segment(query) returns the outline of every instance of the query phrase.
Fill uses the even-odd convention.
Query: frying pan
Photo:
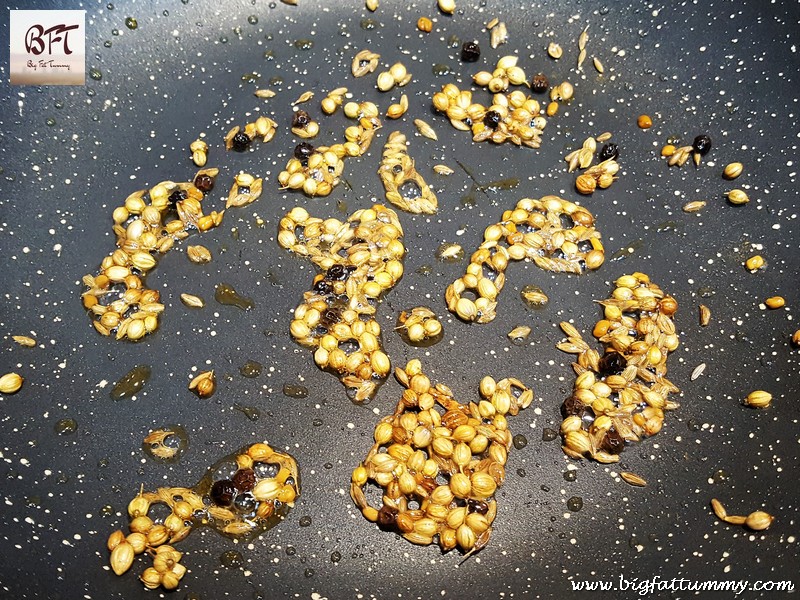
[[[128,523],[124,508],[141,486],[193,485],[216,460],[251,442],[266,440],[298,458],[303,492],[286,520],[250,543],[238,543],[201,528],[179,545],[189,569],[176,598],[431,598],[568,597],[574,581],[646,578],[798,580],[798,351],[790,346],[800,269],[797,235],[797,2],[675,4],[560,2],[461,1],[454,16],[439,15],[434,3],[385,0],[373,15],[359,2],[300,0],[296,6],[264,1],[103,1],[80,5],[87,10],[87,83],[76,87],[11,87],[3,64],[0,158],[0,254],[3,258],[0,367],[25,376],[23,389],[0,402],[2,596],[18,598],[150,598],[136,577],[147,565],[139,559],[123,578],[107,570],[106,536]],[[510,423],[528,444],[511,452],[492,539],[482,553],[469,557],[414,545],[363,520],[346,493],[351,471],[368,451],[375,422],[393,408],[402,388],[391,378],[368,406],[356,406],[288,335],[289,315],[316,272],[313,266],[277,247],[277,220],[299,204],[315,215],[342,217],[383,197],[376,171],[382,142],[396,128],[411,136],[410,154],[439,197],[439,213],[431,217],[400,214],[408,250],[405,276],[379,305],[385,347],[396,367],[417,356],[433,380],[448,384],[462,401],[475,400],[481,376],[516,376],[535,389],[536,401]],[[559,426],[559,405],[572,388],[570,357],[555,349],[563,319],[589,334],[614,278],[633,271],[644,271],[679,301],[680,347],[668,361],[670,377],[681,389],[681,408],[669,415],[662,433],[626,450],[618,467],[571,461],[542,432]],[[194,176],[187,146],[202,131],[211,145],[209,164],[222,168],[217,187],[205,204],[221,209],[231,176],[241,169],[267,178],[266,192],[254,205],[226,212],[223,226],[190,240],[210,248],[215,258],[209,265],[190,264],[183,245],[164,256],[148,280],[168,306],[157,333],[134,345],[100,338],[79,302],[80,282],[113,247],[110,212],[133,190]],[[553,193],[582,202],[595,213],[608,253],[602,269],[580,277],[548,273],[524,262],[510,266],[494,323],[466,325],[445,312],[442,292],[466,265],[436,261],[437,246],[455,241],[472,253],[484,229],[519,199]],[[353,80],[349,60],[362,47],[381,53],[385,66],[402,59],[412,76],[409,113],[398,122],[387,122],[367,155],[347,162],[343,182],[329,197],[312,199],[277,190],[276,178],[296,142],[288,133],[289,102],[313,89],[312,114],[324,92],[341,85],[385,109],[401,90],[383,96],[374,89],[374,76]],[[430,109],[430,96],[448,81],[468,87],[471,74],[513,51],[527,71],[575,83],[576,99],[547,124],[541,150],[475,145]],[[562,155],[605,130],[621,148],[622,174],[610,189],[579,198]],[[430,348],[410,348],[392,330],[401,309],[430,305],[443,319],[444,339]],[[259,113],[281,124],[274,141],[241,154],[223,151],[224,132]],[[155,463],[140,450],[148,431],[171,424],[184,426],[190,443],[177,464]],[[673,135],[687,144],[700,133],[711,135],[714,147],[699,167],[668,168],[658,151]],[[761,508],[778,517],[768,532],[756,533],[718,522],[709,509],[712,496],[737,515]],[[152,376],[136,397],[113,401],[110,386],[137,364],[151,366]],[[726,204],[722,166],[738,159],[746,172],[737,182],[753,199],[741,208]],[[250,312],[213,302],[214,286],[223,281],[255,300]],[[216,369],[219,389],[207,400],[186,390],[194,369]],[[596,54],[607,68],[601,77],[588,62],[575,74],[577,36],[588,25],[590,58]],[[527,309],[518,293],[527,283],[541,286],[551,301],[541,310]],[[339,141],[347,122],[340,114],[321,119],[321,144]],[[484,24],[496,16],[508,24],[509,43],[492,50]],[[767,389],[776,399],[768,410],[746,409],[740,400],[753,389]],[[483,53],[477,65],[461,64],[456,40],[479,40]],[[625,469],[645,477],[648,487],[632,488],[610,474]],[[524,345],[510,343],[506,332],[523,323],[533,329]],[[9,8],[77,8],[76,3],[9,2]],[[179,302],[183,291],[204,297],[206,308],[191,312]],[[768,267],[752,275],[741,264],[755,252],[765,256]],[[439,142],[414,135],[413,118],[430,122]],[[784,295],[788,308],[772,311],[759,307],[765,297]],[[561,43],[566,55],[555,63],[544,51],[549,40]],[[419,16],[435,17],[434,32],[421,35],[414,26]],[[680,206],[698,198],[709,203],[700,213],[684,214]],[[37,348],[15,346],[11,334],[35,335]],[[247,360],[264,365],[256,379],[239,374]],[[713,310],[709,327],[697,325],[700,302]],[[651,114],[655,126],[643,132],[634,124],[639,113]],[[284,384],[306,386],[306,398],[283,395]],[[279,91],[267,102],[252,95],[261,86]],[[437,162],[456,169],[450,178],[432,173]],[[8,42],[8,18],[2,18],[0,46]],[[699,363],[708,365],[700,379],[689,380]],[[566,506],[573,496],[583,501],[577,513]],[[745,597],[773,597],[775,592],[748,592]]]

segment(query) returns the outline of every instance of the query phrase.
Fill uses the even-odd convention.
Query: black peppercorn
[[[562,406],[562,412],[564,417],[576,415],[581,417],[585,414],[586,406],[581,400],[574,396],[569,396],[564,402]]]
[[[703,156],[707,154],[711,148],[712,144],[711,138],[706,135],[700,135],[695,138],[693,142],[693,150],[699,154]]]
[[[392,528],[395,526],[398,514],[398,510],[389,506],[384,504],[378,512],[377,522],[380,527],[385,528]]]
[[[334,264],[328,269],[326,273],[325,278],[331,281],[340,281],[346,279],[349,273],[347,269],[342,265],[338,264]]]
[[[536,93],[542,93],[546,92],[549,88],[549,82],[546,76],[541,73],[537,73],[539,74],[534,75],[531,81],[531,90]]]
[[[306,126],[311,120],[310,116],[305,110],[299,110],[294,113],[292,120],[292,127],[298,128],[302,128]]]
[[[310,156],[315,152],[314,146],[309,143],[305,142],[301,142],[295,147],[294,152],[294,157],[299,160],[303,161],[307,161]]]
[[[200,174],[195,178],[194,183],[195,187],[199,190],[204,193],[208,193],[213,189],[214,185],[214,178],[206,174]]]
[[[598,157],[601,162],[607,160],[612,159],[616,160],[619,155],[619,150],[617,145],[613,143],[608,143],[603,146],[599,153]]]
[[[237,470],[233,477],[232,482],[233,484],[239,492],[249,492],[254,488],[256,480],[255,473],[253,469],[246,468]]]
[[[185,190],[174,190],[168,197],[168,202],[173,206],[177,204],[177,202],[185,200],[189,196]]]
[[[463,43],[461,50],[461,60],[464,62],[475,62],[479,59],[480,55],[480,48],[477,42],[472,41],[468,41]]]
[[[501,115],[495,111],[488,111],[484,116],[483,123],[488,127],[492,129],[497,129],[502,119]]]
[[[232,146],[233,150],[238,152],[242,152],[246,150],[252,141],[252,140],[248,135],[243,132],[237,132],[233,137],[231,141]]]
[[[481,514],[483,515],[487,513],[489,508],[487,502],[472,499],[468,499],[467,502],[468,512]]]
[[[332,287],[329,281],[324,280],[326,279],[321,279],[314,284],[313,289],[316,292],[322,294],[327,294],[332,291]]]
[[[600,445],[601,449],[612,454],[619,454],[624,450],[625,441],[619,433],[613,426],[606,433]]]
[[[212,486],[210,496],[213,503],[218,506],[227,507],[232,504],[237,492],[234,482],[228,479],[216,481]]]
[[[602,375],[612,375],[621,373],[627,366],[627,361],[623,355],[617,352],[612,351],[605,354],[599,361],[599,370]]]

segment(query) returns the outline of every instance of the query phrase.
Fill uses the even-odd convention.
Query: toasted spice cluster
[[[635,442],[658,433],[663,425],[665,412],[679,407],[678,403],[668,399],[669,394],[679,392],[678,388],[666,378],[668,354],[678,348],[679,341],[672,317],[677,310],[677,302],[667,295],[642,272],[617,278],[612,296],[600,302],[604,309],[604,318],[595,325],[593,334],[606,348],[602,356],[585,342],[575,327],[563,321],[560,325],[568,340],[557,345],[560,350],[577,355],[577,361],[572,365],[577,376],[572,395],[564,401],[562,408],[564,419],[561,425],[564,453],[578,460],[587,456],[601,463],[616,463],[627,442]]]
[[[192,182],[163,181],[149,190],[140,190],[128,196],[123,205],[114,209],[113,216],[117,250],[102,260],[99,274],[83,276],[83,283],[88,289],[82,293],[83,306],[89,311],[95,329],[103,335],[133,341],[137,341],[158,328],[158,319],[165,306],[159,302],[159,292],[145,287],[144,283],[145,275],[157,265],[157,256],[170,250],[176,241],[185,239],[192,230],[206,231],[222,223],[224,211],[204,214],[201,205],[204,195],[211,191],[219,169],[200,169]]]
[[[514,415],[531,404],[533,392],[516,379],[495,380],[487,376],[480,383],[481,402],[465,404],[455,399],[450,389],[442,384],[433,384],[423,372],[420,360],[412,360],[402,369],[395,369],[395,377],[406,388],[393,414],[381,419],[374,432],[374,444],[364,460],[352,473],[351,497],[364,516],[384,529],[397,532],[413,543],[421,545],[437,543],[444,552],[458,547],[463,553],[479,551],[488,543],[497,509],[495,496],[505,477],[505,466],[512,441],[506,415]],[[379,501],[371,503],[368,486],[378,486],[381,497]]]
[[[387,377],[391,369],[389,359],[382,349],[380,324],[375,320],[376,302],[383,293],[393,287],[402,276],[405,248],[401,240],[403,232],[396,213],[383,205],[375,204],[371,208],[358,210],[345,221],[311,217],[305,209],[296,207],[281,220],[278,241],[281,246],[309,259],[323,271],[314,278],[312,289],[304,294],[304,300],[296,307],[290,331],[295,340],[302,345],[314,349],[314,360],[319,367],[336,373],[355,402],[362,402],[374,396],[379,381]]]
[[[387,200],[402,210],[413,213],[435,214],[438,206],[437,198],[424,179],[415,169],[414,162],[408,154],[406,136],[396,130],[390,134],[384,147],[382,159],[378,172],[384,187]],[[407,193],[403,193],[401,188],[406,185],[413,185],[418,195],[414,197]]]
[[[129,526],[130,533],[126,535],[122,530],[114,531],[108,538],[107,546],[110,552],[110,566],[116,575],[122,575],[132,567],[136,555],[146,553],[154,560],[152,566],[145,569],[140,578],[147,589],[162,587],[166,590],[176,589],[188,569],[180,562],[183,555],[172,546],[185,539],[196,525],[208,525],[225,535],[241,537],[262,532],[278,521],[292,506],[299,493],[299,474],[296,462],[290,455],[277,452],[265,443],[256,443],[236,454],[230,479],[215,479],[223,465],[222,461],[211,467],[205,477],[193,488],[177,487],[163,487],[154,492],[141,491],[128,504]],[[162,519],[154,519],[148,516],[156,505],[165,505],[170,513]],[[277,473],[269,476],[271,466]]]
[[[501,221],[486,228],[483,243],[473,255],[465,274],[447,288],[445,298],[449,310],[465,321],[490,322],[496,317],[496,300],[505,283],[505,271],[510,260],[532,259],[539,268],[554,272],[582,273],[586,269],[597,269],[604,261],[604,253],[599,233],[594,227],[594,217],[587,209],[553,195],[535,199],[526,198],[519,201],[514,209],[503,212]],[[463,296],[465,291],[474,292],[478,298],[474,301]]]

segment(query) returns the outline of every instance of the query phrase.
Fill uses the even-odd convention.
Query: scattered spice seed
[[[727,164],[723,171],[723,177],[730,180],[734,179],[738,177],[742,174],[743,170],[743,165],[740,161]]]
[[[671,144],[666,144],[668,145],[663,146],[661,150],[661,156],[664,157],[669,157],[673,156],[676,151],[676,147],[675,146]]]
[[[453,174],[454,170],[447,166],[442,164],[438,164],[433,167],[434,172],[438,174],[447,176]]]
[[[259,89],[254,92],[255,96],[259,98],[266,99],[274,97],[277,94],[273,90],[267,89]]]
[[[711,500],[712,508],[716,516],[721,520],[725,521],[727,517],[727,513],[723,505],[715,498]]]
[[[180,296],[181,301],[188,307],[193,308],[204,308],[204,301],[200,297],[190,294],[182,293]]]
[[[748,406],[755,408],[766,408],[772,403],[772,395],[768,392],[762,390],[758,390],[750,393],[745,399],[744,403]]]
[[[313,98],[315,92],[311,91],[306,91],[299,96],[295,101],[290,104],[293,106],[302,103],[306,102]]]
[[[192,379],[188,388],[201,398],[206,398],[211,396],[214,392],[216,388],[216,379],[213,370],[202,372]]]
[[[376,11],[379,5],[378,0],[366,0],[365,5],[368,10],[372,12]]]
[[[490,36],[490,44],[492,48],[497,48],[498,46],[506,43],[508,39],[508,35],[507,30],[505,23],[501,21],[495,27],[491,29]]]
[[[559,44],[554,42],[550,42],[547,49],[547,52],[550,57],[557,60],[563,55],[563,51]]]
[[[746,260],[745,265],[748,270],[752,271],[756,271],[764,266],[765,262],[762,256],[758,255],[754,255]]]
[[[524,340],[529,336],[532,331],[530,327],[526,326],[517,326],[508,333],[507,335],[510,339],[515,340]]]
[[[739,189],[735,189],[728,192],[727,197],[730,203],[736,205],[741,205],[745,204],[749,202],[749,198],[747,194],[743,191]]]
[[[486,29],[490,31],[492,29],[499,23],[499,18],[496,17],[492,19],[485,25]]]
[[[637,123],[638,127],[642,129],[648,129],[653,126],[652,118],[645,114],[638,116]]]
[[[476,62],[479,58],[481,53],[480,48],[478,43],[474,41],[467,41],[462,44],[461,53],[461,60],[464,62]]]
[[[756,511],[749,514],[746,518],[745,525],[752,530],[759,531],[767,529],[773,521],[774,517],[763,511]]]
[[[449,14],[453,14],[455,10],[455,0],[438,0],[438,5],[439,9],[442,13]]]
[[[773,309],[777,309],[781,308],[785,306],[785,299],[780,296],[773,296],[765,300],[765,304],[768,308]]]
[[[0,393],[5,394],[14,394],[21,388],[24,380],[19,374],[11,372],[3,375],[0,379]]]
[[[704,157],[710,150],[712,146],[712,142],[710,137],[706,135],[698,135],[694,140],[692,146],[694,152]]]
[[[595,137],[596,142],[599,143],[603,143],[611,139],[612,137],[612,133],[610,132],[605,132]]]
[[[28,336],[20,336],[16,335],[11,338],[18,344],[25,347],[36,347],[36,340]]]
[[[710,308],[703,304],[700,304],[699,309],[699,324],[704,327],[710,323],[711,316],[711,312]]]
[[[211,262],[212,257],[211,253],[205,246],[200,245],[187,246],[187,255],[190,261],[199,264]]]
[[[694,213],[699,211],[706,206],[706,202],[701,200],[696,201],[691,201],[683,205],[682,210],[687,213]]]
[[[602,63],[597,57],[593,57],[593,64],[594,68],[599,72],[597,73],[603,74],[604,72],[604,67]]]
[[[641,477],[631,472],[624,471],[620,473],[620,477],[627,483],[633,486],[642,487],[646,486],[648,482]]]
[[[700,377],[704,372],[706,368],[706,363],[701,363],[694,369],[690,377],[690,380],[693,381]]]
[[[433,24],[430,18],[424,17],[420,17],[417,22],[417,28],[421,31],[427,33],[432,31]]]
[[[793,333],[791,340],[792,342],[795,346],[800,347],[800,329],[799,329]]]
[[[426,122],[420,119],[415,119],[414,123],[417,128],[418,132],[423,136],[430,139],[435,140],[439,140],[435,132],[431,126]]]

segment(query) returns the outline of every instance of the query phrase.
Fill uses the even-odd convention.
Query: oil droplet
[[[415,272],[416,273],[427,277],[431,274],[433,270],[431,266],[426,264],[425,264],[416,269]]]
[[[98,69],[94,67],[92,67],[89,72],[90,78],[93,80],[98,81],[102,79],[102,72]]]
[[[348,208],[348,204],[344,200],[340,200],[338,201],[337,202],[337,210],[342,213],[347,213],[349,212]]]
[[[54,118],[50,117],[48,117],[45,122],[47,126],[51,127],[56,125],[56,121]]]
[[[255,422],[259,420],[261,415],[261,414],[258,408],[246,406],[236,403],[234,403],[233,408],[241,412],[250,420]]]
[[[309,390],[305,387],[301,385],[284,384],[282,390],[284,395],[294,398],[306,398],[309,394]]]
[[[337,563],[341,561],[342,556],[341,552],[337,551],[333,551],[331,555],[330,559],[332,563]]]
[[[314,44],[313,40],[305,39],[299,39],[294,42],[295,48],[299,50],[304,51],[310,50],[313,48]]]
[[[119,400],[131,397],[140,391],[150,378],[151,374],[151,368],[146,365],[137,365],[127,373],[115,384],[110,393],[110,397],[115,400]]]
[[[432,73],[436,76],[444,76],[449,75],[452,71],[449,65],[445,64],[437,63],[432,66]]]
[[[245,73],[241,75],[241,80],[248,83],[253,83],[257,82],[260,78],[260,74],[253,72]]]
[[[250,378],[254,378],[258,377],[261,373],[264,366],[255,361],[249,360],[239,369],[240,374],[245,377]]]
[[[104,40],[103,46],[106,48],[110,48],[112,47],[112,43],[110,40],[106,40],[105,42]]]
[[[285,552],[287,556],[295,556],[297,552],[295,547],[290,545],[286,547]]]
[[[610,261],[618,261],[623,260],[634,254],[637,250],[641,249],[644,245],[644,241],[640,238],[630,243],[627,247],[622,248],[616,252],[610,257]]]
[[[252,15],[248,16],[247,20],[249,24],[254,25],[258,23],[258,17],[255,15]]]
[[[573,496],[567,500],[567,507],[570,511],[575,512],[580,511],[583,507],[583,502],[582,498],[577,496]]]
[[[221,283],[216,286],[215,296],[215,300],[222,305],[228,305],[235,306],[243,310],[248,311],[254,307],[254,303],[252,299],[244,296],[240,296],[234,288],[228,284],[224,283]]]
[[[491,191],[491,192],[512,190],[519,186],[520,180],[517,178],[508,178],[504,179],[492,181],[479,186],[480,191]]]
[[[456,35],[454,34],[449,37],[448,38],[446,42],[447,47],[452,48],[456,48],[460,46],[461,46],[461,39]]]
[[[307,578],[309,578],[313,577],[314,573],[314,570],[311,568],[306,568],[304,572],[304,576]]]
[[[368,31],[375,29],[379,24],[376,20],[369,18],[365,18],[360,21],[360,25],[361,29]]]
[[[552,441],[558,438],[558,432],[551,428],[544,428],[542,435],[542,441]]]
[[[528,442],[527,438],[522,434],[518,434],[513,437],[512,442],[516,449],[521,449],[527,446]]]
[[[53,430],[60,435],[68,435],[74,433],[77,429],[77,421],[71,418],[60,419],[55,425]]]
[[[128,29],[132,30],[136,30],[138,27],[138,22],[135,18],[131,17],[127,17],[125,20],[125,24]]]
[[[568,470],[563,473],[563,477],[565,481],[572,482],[577,480],[577,471],[575,470]]]
[[[223,553],[220,557],[220,563],[224,566],[228,568],[241,568],[244,564],[244,557],[240,552],[233,550]]]
[[[299,525],[302,527],[307,527],[311,525],[312,523],[312,517],[307,515],[300,517],[299,521]]]
[[[518,468],[516,472],[518,476],[522,478],[526,477],[527,474],[525,469],[523,468]]]

